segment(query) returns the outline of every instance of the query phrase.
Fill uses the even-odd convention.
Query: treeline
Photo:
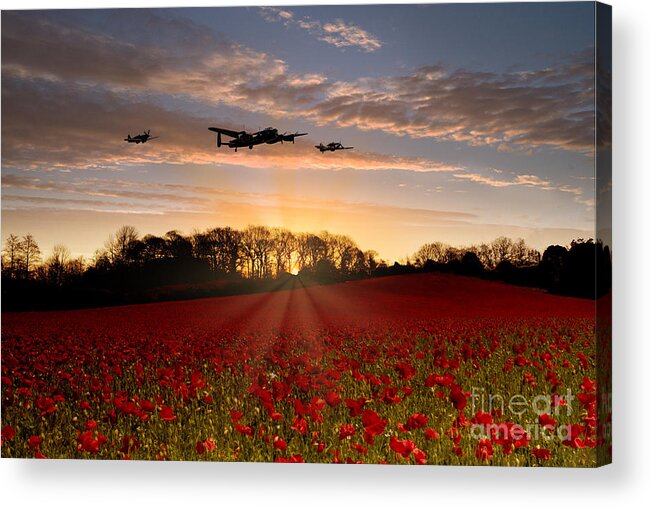
[[[543,254],[527,246],[522,238],[515,241],[505,237],[499,237],[491,243],[465,248],[458,248],[440,243],[429,243],[422,246],[413,256],[413,262],[415,269],[426,271],[441,271],[500,280],[508,283],[543,288],[555,294],[587,298],[601,297],[611,289],[611,255],[609,247],[598,241],[579,239],[572,241],[569,247],[554,245],[547,247]]]
[[[239,230],[228,227],[213,228],[186,236],[176,231],[171,231],[162,236],[148,235],[141,237],[135,227],[126,225],[112,234],[90,260],[72,257],[68,248],[57,244],[48,258],[42,261],[39,247],[31,234],[21,238],[12,235],[8,237],[2,254],[3,310],[106,305],[231,294],[274,289],[287,284],[279,283],[299,274],[303,284],[328,283],[371,276],[378,268],[385,265],[372,250],[362,251],[349,236],[332,234],[326,231],[319,233],[294,233],[286,229],[252,226]]]
[[[126,225],[111,234],[92,259],[74,258],[67,247],[57,244],[45,260],[35,239],[29,234],[21,238],[11,235],[6,239],[2,255],[2,310],[46,309],[97,306],[204,297],[288,288],[296,284],[329,283],[376,276],[436,271],[501,280],[509,283],[543,288],[553,293],[590,298],[606,293],[610,288],[610,251],[600,243],[579,239],[567,247],[555,245],[547,248],[542,255],[520,239],[498,238],[492,242],[461,248],[437,242],[424,244],[409,258],[389,266],[372,250],[363,251],[349,236],[328,233],[294,233],[286,229],[252,226],[239,230],[228,227],[219,227],[184,235],[177,231],[171,231],[162,236],[140,235],[134,227]],[[600,284],[595,286],[595,273]]]

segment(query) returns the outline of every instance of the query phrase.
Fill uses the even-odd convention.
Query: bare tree
[[[46,261],[45,266],[47,278],[52,284],[60,286],[64,284],[66,277],[71,257],[70,251],[65,245],[58,244],[53,247],[50,257]]]
[[[495,266],[494,260],[493,253],[491,246],[483,242],[477,249],[477,254],[481,262],[485,267],[492,270]]]
[[[292,256],[295,246],[295,237],[293,233],[287,229],[283,228],[275,228],[271,230],[272,236],[272,252],[275,259],[275,274],[277,275],[283,272],[289,272],[292,268]]]
[[[513,252],[513,244],[512,240],[506,237],[502,236],[496,239],[491,243],[493,262],[495,266],[499,265],[502,261],[511,261]]]
[[[217,264],[219,269],[227,273],[232,274],[236,273],[239,261],[242,238],[242,233],[229,227],[224,227],[211,230],[216,235],[216,239],[218,254],[218,259]]]
[[[384,261],[378,260],[378,252],[374,250],[368,250],[364,252],[365,262],[369,275]]]
[[[22,262],[21,241],[19,237],[11,233],[7,238],[5,243],[5,247],[2,252],[2,270],[8,274],[10,278],[15,278]]]
[[[318,262],[323,259],[327,258],[327,246],[322,238],[313,234],[308,234],[305,239],[305,250],[306,254],[305,261],[306,267],[315,268]]]
[[[310,235],[306,233],[301,233],[296,235],[295,236],[295,246],[296,262],[296,266],[299,271],[307,267],[308,251],[308,239]]]
[[[245,275],[251,278],[262,278],[268,276],[269,272],[272,247],[271,233],[267,227],[261,226],[249,226],[242,232],[241,251],[242,255],[240,259]]]
[[[83,256],[78,257],[70,260],[67,266],[68,276],[71,278],[78,278],[82,277],[87,267],[87,263]]]
[[[142,239],[143,247],[143,257],[145,261],[150,260],[162,258],[165,256],[166,250],[166,244],[164,239],[154,235],[148,234]]]
[[[168,257],[177,259],[182,258],[187,258],[192,256],[193,249],[191,240],[182,235],[181,233],[175,230],[167,232],[164,237],[165,242],[166,256]]]
[[[355,242],[347,236],[343,235],[335,236],[334,259],[335,265],[338,267],[341,273],[346,274],[352,271],[358,248]]]
[[[521,237],[513,243],[512,252],[512,261],[514,265],[522,267],[523,266],[529,266],[538,264],[540,261],[540,253],[534,249],[529,247]]]
[[[128,251],[131,242],[138,240],[139,234],[135,227],[130,225],[123,225],[117,230],[115,234],[111,234],[104,245],[105,255],[112,264],[124,262],[128,259]]]
[[[446,253],[449,248],[448,246],[440,242],[435,242],[422,245],[414,255],[415,259],[414,260],[417,265],[423,267],[428,260],[433,262],[440,263],[446,262]]]
[[[216,239],[214,235],[212,235],[210,231],[203,233],[196,231],[192,235],[191,239],[193,254],[196,258],[207,261],[210,269],[214,273],[217,269],[217,258]]]
[[[270,230],[267,227],[261,226],[250,227],[253,235],[255,264],[254,262],[254,275],[258,278],[263,278],[269,276],[270,272],[272,245],[272,238]]]
[[[31,234],[27,234],[20,242],[20,251],[23,261],[24,275],[26,279],[30,279],[30,274],[32,270],[41,260],[41,252],[39,247],[34,238]]]

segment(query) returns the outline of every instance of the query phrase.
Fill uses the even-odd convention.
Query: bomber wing
[[[245,134],[247,132],[243,131],[235,131],[217,127],[209,127],[208,130],[226,135],[230,137],[237,138],[239,138],[241,134]]]

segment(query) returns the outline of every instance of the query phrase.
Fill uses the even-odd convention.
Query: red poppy
[[[467,404],[467,400],[465,395],[458,385],[452,385],[449,397],[455,408],[459,411],[463,410]]]
[[[3,427],[2,426],[1,435],[1,444],[3,445],[7,442],[12,440],[15,436],[16,435],[15,428],[12,426],[8,425]]]
[[[543,448],[535,448],[533,449],[532,450],[532,455],[539,460],[544,461],[548,461],[551,457],[551,451]]]
[[[426,428],[425,431],[426,439],[429,440],[434,440],[439,439],[439,433],[434,429],[430,428]]]
[[[475,415],[472,420],[472,422],[476,424],[485,425],[492,424],[493,422],[493,418],[491,414],[486,412],[480,411],[478,411]]]
[[[272,409],[268,409],[268,413],[270,417],[273,421],[279,421],[283,419],[283,415],[275,410],[276,409],[270,408]]]
[[[408,440],[401,440],[391,437],[390,442],[390,448],[400,455],[404,458],[407,459],[414,450],[416,446],[415,442]]]
[[[363,397],[356,399],[346,399],[345,402],[349,410],[350,417],[355,417],[359,416],[362,412],[365,404],[367,400]]]
[[[592,381],[587,377],[584,376],[583,381],[580,387],[584,392],[589,393],[596,391],[596,383]]]
[[[410,363],[404,362],[398,362],[395,367],[396,371],[398,371],[400,378],[408,382],[412,377],[416,375],[417,371]]]
[[[243,416],[243,412],[236,410],[232,409],[229,411],[231,419],[234,424],[238,422]]]
[[[325,396],[325,399],[327,403],[330,407],[335,407],[342,403],[342,399],[340,398],[338,394],[332,391],[328,391]]]
[[[253,436],[253,430],[250,426],[246,426],[242,424],[238,423],[235,424],[235,429],[238,433],[251,437]]]
[[[98,433],[96,437],[93,437],[93,432],[90,430],[82,433],[79,433],[77,441],[78,441],[78,451],[85,451],[93,453],[97,453],[102,445],[107,442],[107,438],[103,435]]]
[[[493,456],[493,447],[491,441],[487,439],[481,439],[478,443],[475,450],[475,455],[479,460],[486,461],[490,460]]]
[[[139,401],[140,409],[146,412],[154,412],[155,408],[155,405],[151,402],[147,400],[143,399]]]
[[[582,368],[585,370],[589,369],[589,365],[587,357],[582,353],[578,351],[577,356],[579,358],[579,362]]]
[[[413,452],[413,455],[415,459],[416,464],[421,465],[423,465],[427,463],[427,456],[425,452],[420,449],[416,448]]]
[[[132,435],[125,435],[121,440],[121,446],[119,450],[122,454],[127,455],[138,450],[140,447],[138,440]]]
[[[585,448],[585,441],[578,437],[584,432],[584,427],[580,425],[576,424],[571,424],[564,427],[566,433],[564,434],[562,444],[574,448]]]
[[[274,436],[273,441],[273,447],[281,451],[285,451],[287,447],[287,443],[283,439],[278,436]]]
[[[352,445],[354,449],[361,454],[366,455],[368,451],[366,447],[363,447],[361,444],[357,443],[356,443]]]
[[[34,435],[29,437],[28,441],[28,445],[33,449],[35,449],[39,448],[43,440],[40,436],[36,436]]]
[[[411,430],[415,429],[424,428],[427,424],[428,420],[427,416],[421,413],[417,413],[410,416],[405,426],[406,430]]]
[[[162,406],[161,408],[160,406],[159,416],[161,420],[166,421],[172,421],[176,419],[176,417],[173,412],[172,408],[168,406]]]
[[[343,440],[354,435],[355,435],[356,432],[355,427],[349,424],[342,424],[339,428],[339,440]]]
[[[557,424],[557,421],[550,416],[551,415],[544,413],[546,414],[541,414],[539,417],[539,424],[549,430],[552,431],[554,430]]]
[[[299,416],[296,416],[293,421],[292,426],[291,424],[291,429],[296,431],[304,436],[307,432],[308,426],[307,420]]]
[[[53,398],[49,397],[41,397],[36,400],[36,407],[39,409],[42,416],[52,413],[57,410],[57,406],[55,403]]]
[[[278,463],[305,463],[304,458],[299,454],[295,454],[288,458],[281,457],[277,457],[274,461]]]
[[[398,392],[398,389],[394,387],[385,387],[383,391],[381,396],[381,400],[389,404],[396,404],[401,402],[401,398],[397,396]]]
[[[214,438],[210,437],[204,441],[204,445],[205,445],[207,451],[211,452],[215,450],[216,450],[216,442]]]
[[[449,386],[455,382],[455,376],[448,373],[444,375],[433,374],[427,377],[425,381],[426,387],[433,387],[434,385],[445,386]]]
[[[379,435],[383,433],[385,429],[387,424],[387,420],[381,418],[374,410],[366,409],[362,414],[362,422],[364,429],[365,433],[370,436],[375,436]]]

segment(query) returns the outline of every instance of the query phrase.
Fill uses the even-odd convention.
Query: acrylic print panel
[[[592,2],[393,5],[112,10],[2,11],[2,458],[45,458],[594,467],[610,462],[610,174],[610,7]]]

